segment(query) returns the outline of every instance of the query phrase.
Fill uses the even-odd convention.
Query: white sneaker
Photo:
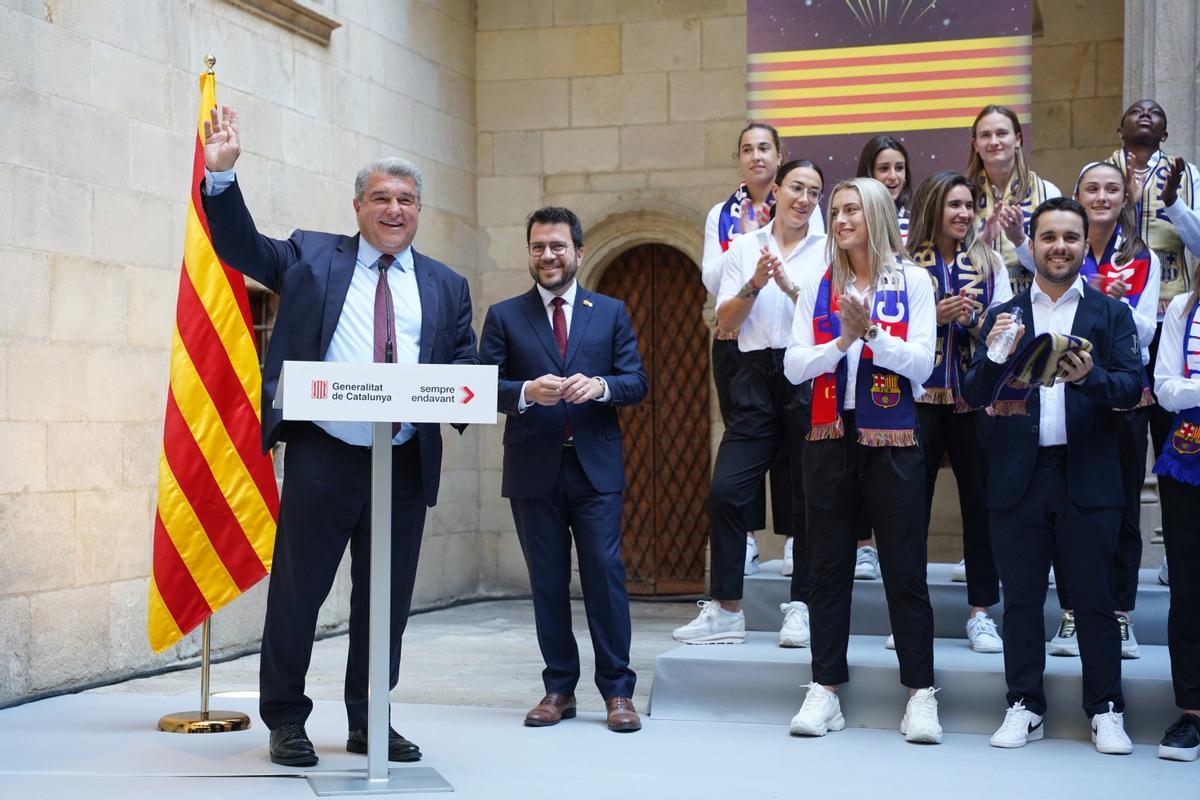
[[[950,580],[954,582],[967,582],[965,559],[958,562],[951,570],[950,575]]]
[[[1157,575],[1157,579],[1158,583],[1165,586],[1169,586],[1169,575],[1167,558],[1164,554],[1160,568]]]
[[[990,743],[993,747],[1009,749],[1023,747],[1029,742],[1042,740],[1044,736],[1043,717],[1031,711],[1025,707],[1023,701],[1017,701],[1012,707],[1007,710],[1004,721],[990,739]]]
[[[1115,712],[1114,705],[1110,700],[1108,712],[1094,715],[1091,721],[1092,739],[1099,753],[1123,755],[1132,753],[1132,743],[1124,729],[1123,712]]]
[[[810,646],[809,610],[805,603],[798,601],[793,601],[780,604],[780,611],[784,614],[784,618],[779,637],[780,646],[790,648],[801,648]]]
[[[857,552],[855,570],[854,576],[856,580],[875,580],[878,576],[878,567],[879,561],[877,548],[868,545],[857,548]]]
[[[942,729],[938,717],[938,705],[935,696],[939,689],[931,687],[918,690],[909,698],[904,715],[900,724],[900,731],[909,743],[940,744],[942,740]]]
[[[759,553],[756,538],[752,535],[748,534],[746,548],[744,570],[744,575],[752,575],[759,572]]]
[[[1118,614],[1117,617],[1121,638],[1121,655],[1122,659],[1136,659],[1140,658],[1140,648],[1134,634],[1132,621],[1126,615]]]
[[[967,621],[966,626],[967,633],[971,648],[974,652],[983,653],[1003,653],[1003,642],[998,633],[995,622],[987,613],[980,611]]]
[[[782,568],[781,572],[784,577],[788,577],[793,574],[794,566],[794,560],[793,555],[794,549],[794,542],[793,537],[789,536],[785,541],[782,564]]]
[[[805,736],[823,736],[830,731],[839,731],[845,728],[845,721],[840,709],[840,702],[837,694],[826,689],[821,684],[809,683],[808,691],[800,709],[790,722],[790,735]]]
[[[894,636],[893,634],[889,634],[885,641],[885,647],[886,649],[894,651],[896,648]]]
[[[1079,649],[1073,613],[1069,611],[1064,611],[1058,631],[1050,641],[1048,651],[1052,656],[1079,657]]]
[[[672,635],[676,641],[686,644],[702,644],[743,643],[746,635],[745,618],[743,611],[730,612],[721,608],[717,600],[697,601],[701,610],[696,618],[686,625],[675,629]]]

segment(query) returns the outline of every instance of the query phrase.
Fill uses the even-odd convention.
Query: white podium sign
[[[497,366],[491,365],[395,364],[294,361],[284,361],[273,407],[282,409],[285,420],[438,422],[495,424],[497,420]]]

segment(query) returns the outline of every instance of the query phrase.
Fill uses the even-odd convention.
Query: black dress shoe
[[[418,746],[408,740],[389,726],[388,747],[388,760],[394,762],[414,762],[421,760],[421,754]],[[348,752],[359,754],[366,754],[368,750],[366,729],[356,729],[349,732],[346,746]]]
[[[1158,756],[1163,759],[1183,761],[1194,761],[1200,753],[1200,717],[1185,713],[1173,724],[1166,731],[1160,743]]]
[[[307,767],[317,765],[318,759],[313,744],[307,735],[304,726],[298,723],[287,723],[270,732],[270,760],[274,763],[286,766]]]

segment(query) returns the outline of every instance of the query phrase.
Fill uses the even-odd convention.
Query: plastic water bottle
[[[1002,364],[1008,360],[1010,353],[1010,349],[1016,337],[1018,328],[1022,321],[1022,312],[1020,307],[1014,307],[1010,313],[1011,317],[1011,325],[991,343],[987,352],[988,358],[995,363]]]

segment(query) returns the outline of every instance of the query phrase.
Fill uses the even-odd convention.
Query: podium
[[[368,769],[306,776],[317,796],[386,794],[412,792],[451,792],[453,788],[433,767],[388,767],[389,689],[389,648],[391,577],[391,487],[393,422],[496,424],[497,420],[497,367],[473,365],[357,363],[285,361],[273,405],[290,421],[348,421],[372,423],[371,548],[369,607]]]

